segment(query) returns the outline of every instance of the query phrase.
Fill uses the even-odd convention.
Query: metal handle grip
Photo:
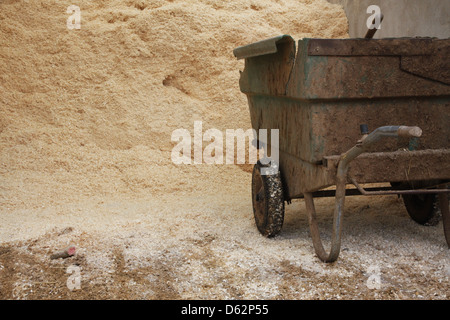
[[[397,131],[398,136],[403,137],[407,137],[405,138],[412,137],[419,137],[422,135],[422,131],[421,128],[415,126],[411,127],[407,126],[400,126],[398,130]]]

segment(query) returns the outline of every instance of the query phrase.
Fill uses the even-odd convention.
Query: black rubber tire
[[[258,162],[253,168],[252,181],[252,199],[253,209],[256,226],[260,233],[266,237],[272,237],[278,234],[281,230],[284,220],[284,213],[285,209],[283,191],[281,176],[279,170],[276,174],[268,175],[262,175],[261,172],[262,164]]]
[[[407,211],[410,217],[416,222],[422,225],[430,226],[434,226],[438,224],[441,218],[441,215],[439,207],[439,200],[437,194],[420,194],[418,195],[402,195],[403,201]]]

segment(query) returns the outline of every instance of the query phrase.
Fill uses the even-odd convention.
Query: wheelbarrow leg
[[[311,236],[316,254],[322,262],[332,262],[336,261],[339,256],[339,253],[341,250],[342,211],[344,203],[344,199],[341,200],[341,205],[337,206],[334,211],[333,222],[333,234],[331,240],[331,248],[329,253],[326,252],[321,240],[320,237],[319,226],[318,228],[316,217],[316,211],[314,207],[314,201],[311,193],[305,193],[304,195],[306,207],[308,214],[309,225]]]
[[[330,251],[328,254],[325,250],[320,237],[320,234],[316,218],[316,213],[312,193],[305,193],[304,197],[307,210],[311,236],[316,254],[321,261],[330,263],[336,261],[340,252],[342,224],[342,219],[344,207],[345,193],[345,179],[338,179],[336,187],[335,206],[333,218],[333,225]],[[344,173],[344,178],[347,176]]]
[[[448,194],[446,193],[441,193],[443,194],[439,194],[439,202],[442,216],[444,231],[445,238],[448,246],[450,249],[450,216],[449,203]]]

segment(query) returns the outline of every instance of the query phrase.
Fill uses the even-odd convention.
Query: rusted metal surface
[[[328,155],[338,155],[351,147],[359,137],[359,125],[364,121],[371,129],[388,124],[400,124],[417,125],[424,131],[416,150],[422,150],[448,147],[448,142],[441,141],[450,135],[450,121],[449,106],[450,86],[400,70],[398,57],[381,56],[377,57],[304,57],[305,40],[300,42],[299,49],[295,63],[293,59],[295,46],[287,41],[281,44],[277,53],[246,59],[246,67],[241,76],[241,90],[248,95],[253,128],[277,128],[281,130],[280,150],[313,164]],[[392,151],[405,146],[405,140],[391,140],[381,151]],[[366,41],[362,39],[354,41]]]
[[[309,56],[347,56],[351,57],[360,56],[406,56],[429,55],[435,54],[437,44],[443,43],[440,40],[431,38],[393,38],[391,39],[311,39],[308,41],[307,52]]]
[[[446,84],[450,84],[450,59],[448,59],[450,52],[450,44],[448,40],[444,39],[422,38],[407,39],[398,39],[366,40],[358,39],[344,39],[340,40],[332,39],[311,39],[308,43],[308,56],[315,56],[363,57],[364,56],[374,57],[379,56],[392,56],[400,60],[400,70],[423,77],[430,80],[440,81]]]
[[[366,153],[361,155],[353,162],[348,175],[360,183],[369,183],[386,182],[443,180],[442,181],[450,180],[450,149],[441,149],[437,150],[407,151],[384,152]],[[337,165],[339,161],[339,156],[325,157],[324,165],[327,169],[330,176],[335,175]]]
[[[400,190],[384,190],[370,191],[365,189],[357,182],[352,177],[350,180],[360,193],[362,195],[402,195],[425,194],[433,194],[450,193],[450,189],[422,189]]]
[[[444,40],[434,40],[434,54],[415,56],[402,56],[401,61],[401,69],[412,74],[424,77],[425,78],[439,81],[450,86],[450,45],[448,41]]]
[[[240,77],[240,85],[241,91],[249,94],[256,93],[259,95],[281,96],[286,94],[286,87],[289,81],[295,58],[295,41],[289,36],[280,36],[253,44],[248,46],[238,48],[234,50],[235,55],[242,57],[250,55],[245,61],[246,66],[244,72],[250,71],[250,74]],[[268,52],[270,53],[257,56],[253,56],[255,52]],[[276,51],[272,51],[275,45]]]
[[[303,99],[350,99],[420,97],[427,97],[448,96],[450,90],[448,85],[409,72],[401,69],[401,61],[407,58],[425,56],[443,61],[446,57],[445,50],[437,51],[438,47],[448,45],[449,41],[426,39],[384,39],[380,40],[358,39],[327,40],[323,39],[306,39],[298,42],[299,52],[297,56],[292,78],[288,88],[288,96]]]
[[[293,44],[294,42],[293,38],[288,35],[282,35],[268,39],[263,40],[249,45],[239,47],[233,50],[234,55],[238,59],[246,59],[254,57],[277,53],[279,51],[278,48],[284,42],[288,43]]]
[[[424,132],[414,150],[436,149],[449,146],[445,140],[450,134],[450,115],[447,111],[450,107],[450,102],[445,98],[416,99],[412,98],[398,99],[336,100],[316,102],[300,101],[285,98],[254,94],[249,96],[250,111],[253,128],[280,128],[280,149],[305,161],[313,163],[322,160],[323,156],[338,155],[348,149],[360,138],[359,125],[366,122],[371,130],[387,124],[403,124],[420,126]],[[404,139],[389,139],[380,151],[392,151],[402,148],[408,147],[409,142]]]
[[[450,181],[450,149],[442,149],[439,150],[405,151],[385,152],[363,153],[355,159],[349,169],[349,177],[352,177],[360,183],[379,183],[383,182],[418,181],[428,181],[432,180],[441,181]],[[336,171],[340,156],[339,155],[324,157],[324,161],[319,164],[310,163],[286,153],[280,152],[280,165],[283,181],[285,181],[285,194],[291,198],[297,198],[301,196],[303,192],[314,192],[336,184],[335,183]],[[352,183],[349,179],[348,183]]]
[[[341,225],[342,211],[340,205],[341,203],[337,201],[333,218],[332,238],[329,252],[326,251],[322,243],[316,217],[316,213],[312,195],[309,192],[304,194],[310,229],[310,233],[315,251],[320,260],[324,262],[332,262],[336,261],[339,255],[340,251],[342,230]],[[341,195],[340,197],[336,196],[336,198],[343,202],[345,197]]]

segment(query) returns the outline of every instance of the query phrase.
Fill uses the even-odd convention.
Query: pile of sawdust
[[[226,1],[204,0],[139,0],[87,1],[33,0],[21,1],[7,0],[0,2],[0,197],[3,208],[21,206],[30,207],[75,200],[85,197],[113,195],[131,197],[147,194],[231,191],[248,181],[249,173],[233,165],[212,166],[208,165],[178,166],[171,162],[171,151],[175,143],[170,140],[174,129],[185,128],[192,132],[195,119],[203,122],[203,129],[250,128],[247,102],[238,85],[239,72],[244,62],[235,60],[232,51],[235,47],[281,34],[291,34],[294,38],[311,37],[338,38],[347,37],[347,20],[341,7],[322,0],[238,0]],[[67,7],[74,4],[81,9],[81,29],[70,30],[67,26]]]

